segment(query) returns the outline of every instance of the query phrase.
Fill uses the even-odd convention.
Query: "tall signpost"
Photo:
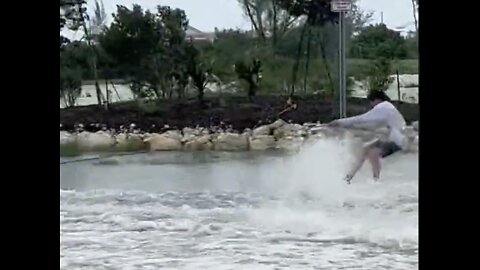
[[[331,0],[331,11],[339,13],[339,54],[338,52],[339,59],[338,64],[339,92],[339,118],[346,118],[346,103],[347,98],[346,85],[347,80],[346,73],[345,37],[345,14],[351,10],[352,6],[352,0]]]

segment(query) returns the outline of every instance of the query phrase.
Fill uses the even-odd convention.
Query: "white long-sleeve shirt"
[[[403,149],[406,149],[408,142],[408,138],[404,135],[402,131],[405,127],[406,123],[403,117],[393,104],[387,101],[383,101],[375,106],[369,111],[363,114],[357,116],[341,119],[338,120],[338,124],[342,126],[351,126],[359,124],[363,124],[386,125],[389,129],[389,140],[395,143]]]

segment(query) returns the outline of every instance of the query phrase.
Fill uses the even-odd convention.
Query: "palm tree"
[[[95,82],[95,86],[98,104],[100,106],[102,105],[102,101],[105,100],[101,91],[98,80],[98,72],[97,68],[98,56],[98,52],[96,48],[94,43],[97,41],[98,37],[101,32],[103,27],[105,26],[106,18],[107,17],[104,8],[103,1],[95,0],[95,4],[94,15],[90,21],[85,9],[82,10],[83,28],[86,41],[92,52],[91,57],[91,64],[94,78]],[[89,26],[88,28],[85,22],[85,21],[89,20]],[[107,91],[107,100],[108,98],[108,89]]]
[[[90,32],[91,40],[98,44],[99,37],[105,29],[107,20],[107,15],[105,11],[104,5],[102,0],[99,1],[95,0],[94,16],[91,18],[89,27]],[[110,96],[108,88],[108,81],[106,77],[106,103],[107,109],[110,102]],[[97,76],[99,75],[95,75],[97,93],[99,93],[104,98],[98,85]],[[98,52],[96,54],[98,57]]]
[[[92,37],[93,40],[98,41],[98,36],[103,32],[104,28],[106,25],[107,15],[105,11],[103,1],[101,0],[100,1],[95,0],[95,4],[94,15],[89,22],[90,22],[90,33]]]

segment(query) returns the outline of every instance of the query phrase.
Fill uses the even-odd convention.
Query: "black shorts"
[[[402,148],[395,143],[393,142],[386,142],[378,141],[371,146],[373,147],[382,149],[381,150],[381,157],[384,158],[389,156],[397,152],[402,150]]]

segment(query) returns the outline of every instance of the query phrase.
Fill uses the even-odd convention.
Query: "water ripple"
[[[288,269],[418,269],[418,193],[416,161],[409,158],[397,160],[395,165],[386,164],[383,183],[372,185],[366,179],[370,168],[361,171],[353,184],[348,186],[341,182],[342,172],[342,155],[328,145],[320,145],[293,157],[262,160],[255,159],[234,161],[227,159],[197,166],[191,164],[147,166],[136,163],[111,166],[70,165],[61,169],[60,212],[60,269]]]

